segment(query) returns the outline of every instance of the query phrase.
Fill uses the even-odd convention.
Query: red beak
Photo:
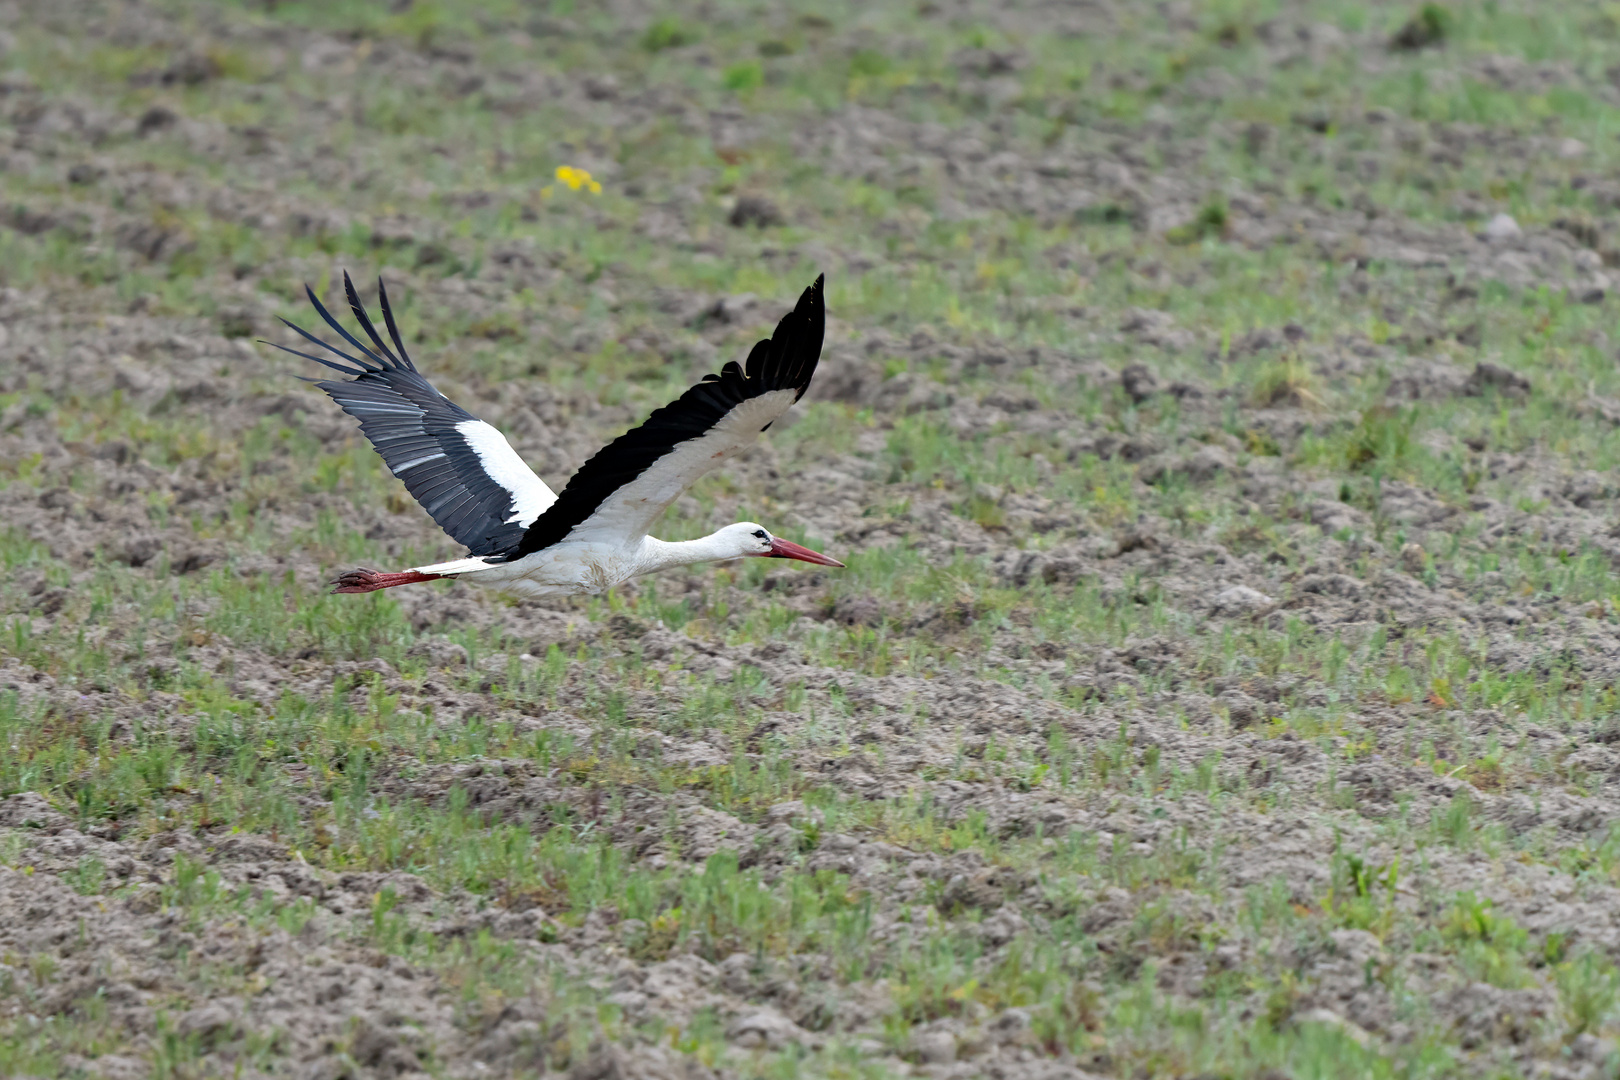
[[[842,562],[794,543],[778,537],[773,537],[768,557],[794,559],[815,564],[841,568],[845,566]]]

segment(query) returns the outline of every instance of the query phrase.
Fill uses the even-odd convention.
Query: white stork
[[[499,431],[445,398],[416,370],[406,351],[380,278],[381,309],[393,350],[378,335],[346,272],[343,279],[350,308],[371,342],[370,348],[344,329],[306,285],[307,296],[322,319],[360,355],[350,355],[283,319],[297,334],[348,362],[348,366],[266,341],[352,378],[315,383],[354,418],[386,464],[448,535],[471,550],[469,557],[393,573],[357,568],[334,581],[336,593],[362,593],[441,578],[462,578],[524,596],[595,594],[640,575],[679,566],[750,556],[795,559],[836,568],[844,563],[776,536],[754,522],[735,523],[697,541],[665,542],[647,534],[669,505],[704,474],[746,448],[803,395],[817,367],[824,333],[823,277],[804,291],[795,309],[781,320],[771,338],[755,344],[743,367],[731,361],[588,459],[557,495],[526,465]]]

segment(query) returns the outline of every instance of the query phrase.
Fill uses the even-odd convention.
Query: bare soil
[[[1286,112],[1301,66],[1342,64],[1369,88],[1428,64],[1434,86],[1480,86],[1513,102],[1576,92],[1611,117],[1618,92],[1590,64],[1500,56],[1458,39],[1416,57],[1390,37],[1405,9],[1375,5],[1353,20],[1302,8],[1231,26],[1247,68],[1196,64],[1139,112],[1092,112],[1102,94],[1147,94],[1162,57],[1224,47],[1225,23],[1201,6],[927,4],[871,23],[725,10],[711,37],[649,53],[666,12],[626,3],[601,14],[513,6],[365,31],[298,7],[74,2],[0,5],[5,251],[0,290],[0,522],[7,534],[0,697],[13,752],[0,809],[0,1041],[13,1075],[689,1077],[762,1073],[988,1076],[1330,1075],[1338,1053],[1380,1075],[1611,1075],[1620,892],[1615,875],[1617,615],[1612,353],[1610,150],[1532,113],[1469,121],[1411,115],[1339,92]],[[318,600],[329,577],[358,561],[393,569],[455,554],[293,360],[256,343],[342,268],[386,276],[420,335],[416,361],[448,395],[496,425],[552,485],[686,380],[742,352],[817,269],[833,284],[829,345],[802,416],[680,506],[671,525],[692,536],[745,514],[849,561],[853,571],[696,569],[581,603],[516,603],[458,584]],[[725,866],[730,890],[832,880],[865,922],[847,939],[701,931],[687,906],[589,890],[632,878],[682,896]],[[791,111],[681,83],[732,71],[726,33],[787,43],[761,67],[765,95],[809,65],[938,56],[940,73],[876,97],[866,82]],[[1077,85],[1046,77],[1052,40],[1140,46]],[[608,190],[597,201],[550,178],[552,164],[587,166]],[[552,838],[520,871],[471,862]],[[562,849],[622,857],[628,878],[568,862]],[[932,997],[920,989],[929,948],[951,952]],[[920,281],[982,305],[958,320]],[[1044,990],[1005,974],[1013,962],[1054,971]],[[510,131],[541,124],[548,158]]]

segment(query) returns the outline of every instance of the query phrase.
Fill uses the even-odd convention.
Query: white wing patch
[[[636,544],[671,504],[706,473],[755,442],[763,429],[786,413],[797,399],[798,391],[791,388],[767,392],[739,403],[703,435],[678,444],[634,480],[616,489],[588,518],[569,533],[567,540]]]
[[[474,419],[458,423],[455,427],[478,457],[481,468],[495,482],[512,494],[513,512],[506,520],[506,524],[518,523],[527,526],[556,501],[557,496],[551,490],[516,453],[499,430],[484,421]]]

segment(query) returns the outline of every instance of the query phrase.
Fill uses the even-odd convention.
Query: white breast
[[[468,576],[483,584],[515,595],[536,597],[547,596],[597,594],[615,586],[635,575],[634,558],[612,545],[567,543],[547,548],[511,562],[495,564]]]

